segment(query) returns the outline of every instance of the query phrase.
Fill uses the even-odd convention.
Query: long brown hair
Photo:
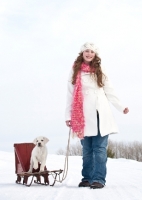
[[[105,78],[105,76],[102,71],[101,66],[101,59],[97,54],[96,52],[94,59],[91,61],[90,66],[92,72],[93,72],[94,68],[95,69],[95,73],[93,73],[90,74],[94,76],[94,80],[95,79],[95,75],[96,73],[97,79],[97,83],[99,87],[103,87],[104,86],[103,81],[103,75]],[[83,53],[80,53],[78,57],[76,59],[74,63],[73,69],[74,71],[72,78],[72,84],[74,85],[76,82],[76,78],[78,73],[81,69],[81,65],[83,61]]]

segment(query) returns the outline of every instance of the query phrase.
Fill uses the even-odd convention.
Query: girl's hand
[[[70,127],[71,127],[71,120],[67,120],[66,123],[67,126]]]
[[[128,107],[127,109],[126,107],[123,112],[125,114],[127,114],[129,111]]]

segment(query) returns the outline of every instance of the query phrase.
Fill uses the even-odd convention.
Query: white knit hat
[[[89,49],[95,52],[96,53],[98,53],[98,50],[93,43],[86,42],[86,43],[82,45],[81,50],[80,48],[81,52],[82,52],[88,49]]]

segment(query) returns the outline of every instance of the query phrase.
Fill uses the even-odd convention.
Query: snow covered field
[[[108,163],[107,165],[108,169],[106,187],[102,189],[95,190],[88,188],[78,188],[78,184],[81,180],[81,176],[82,158],[78,156],[69,157],[69,169],[67,177],[63,183],[56,183],[54,187],[48,186],[43,186],[34,184],[30,187],[23,186],[15,183],[16,177],[15,172],[15,168],[14,153],[4,152],[0,151],[0,200],[39,200],[37,199],[44,200],[142,200],[142,163],[137,161],[122,159],[108,159]],[[64,156],[52,155],[48,155],[47,164],[48,170],[63,169],[64,165]]]

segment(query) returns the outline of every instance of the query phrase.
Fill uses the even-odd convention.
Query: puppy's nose
[[[38,143],[39,148],[41,145],[41,143]]]

